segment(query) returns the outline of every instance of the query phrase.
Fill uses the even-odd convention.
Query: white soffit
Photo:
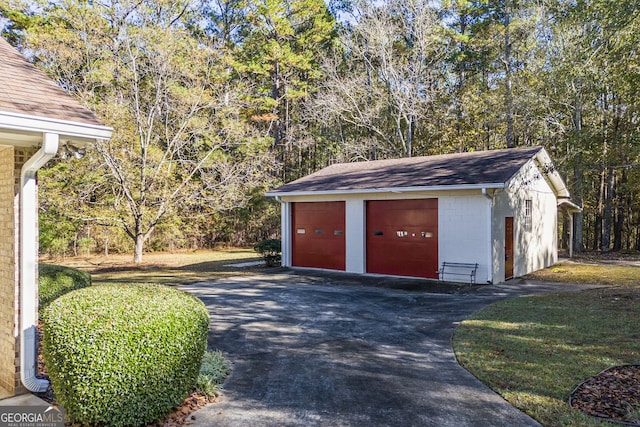
[[[0,143],[8,145],[21,146],[37,146],[41,144],[43,133],[50,133],[58,134],[61,140],[67,140],[79,144],[89,144],[97,140],[105,140],[110,138],[112,133],[112,128],[105,126],[67,121],[0,111]]]
[[[393,187],[385,188],[363,189],[336,190],[322,191],[307,191],[285,192],[268,192],[264,195],[273,197],[278,196],[287,197],[304,196],[337,195],[360,194],[383,193],[406,193],[421,192],[444,191],[476,190],[487,189],[500,189],[506,186],[502,183],[488,183],[486,184],[447,185],[420,187]]]
[[[557,198],[570,198],[570,193],[566,186],[564,181],[554,166],[553,169],[547,173],[543,173],[544,177],[554,190]],[[549,165],[554,165],[547,151],[543,148],[538,153],[536,156],[537,163],[539,168]]]

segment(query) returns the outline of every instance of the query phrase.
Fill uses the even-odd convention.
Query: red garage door
[[[366,258],[367,272],[372,273],[431,278],[438,278],[438,208],[437,199],[417,199],[415,200],[398,200],[368,201],[366,209]]]
[[[338,270],[345,270],[345,202],[305,202],[292,204],[292,266],[320,268]]]

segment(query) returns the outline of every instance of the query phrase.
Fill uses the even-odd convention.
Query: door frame
[[[515,252],[514,243],[514,217],[505,217],[505,221],[504,254],[504,265],[505,281],[514,277],[514,250]]]

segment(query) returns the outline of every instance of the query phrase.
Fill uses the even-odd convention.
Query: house
[[[530,147],[333,165],[266,193],[281,202],[282,218],[282,266],[336,270],[347,272],[404,276],[439,279],[438,271],[444,262],[477,264],[476,283],[498,283],[554,264],[557,260],[557,214],[559,208],[572,212],[579,208],[569,201],[570,194],[545,149],[540,147]],[[461,274],[445,280],[469,282],[469,277]]]
[[[97,141],[110,138],[112,132],[92,112],[73,99],[45,75],[31,64],[4,40],[0,38],[0,267],[0,399],[26,392],[47,390],[48,382],[36,377],[37,322],[38,210],[36,171],[61,150],[79,156],[84,154],[84,147]]]

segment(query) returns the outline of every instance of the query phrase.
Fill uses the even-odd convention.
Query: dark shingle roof
[[[91,111],[83,106],[47,77],[45,73],[38,69],[30,63],[4,39],[0,38],[0,112],[18,113],[30,116],[74,122],[84,124],[99,125],[103,124]]]
[[[543,148],[539,147],[496,150],[385,160],[337,164],[325,168],[317,172],[282,186],[268,193],[274,195],[282,195],[287,193],[310,192],[333,192],[415,187],[458,186],[506,183],[524,164],[535,156]]]

